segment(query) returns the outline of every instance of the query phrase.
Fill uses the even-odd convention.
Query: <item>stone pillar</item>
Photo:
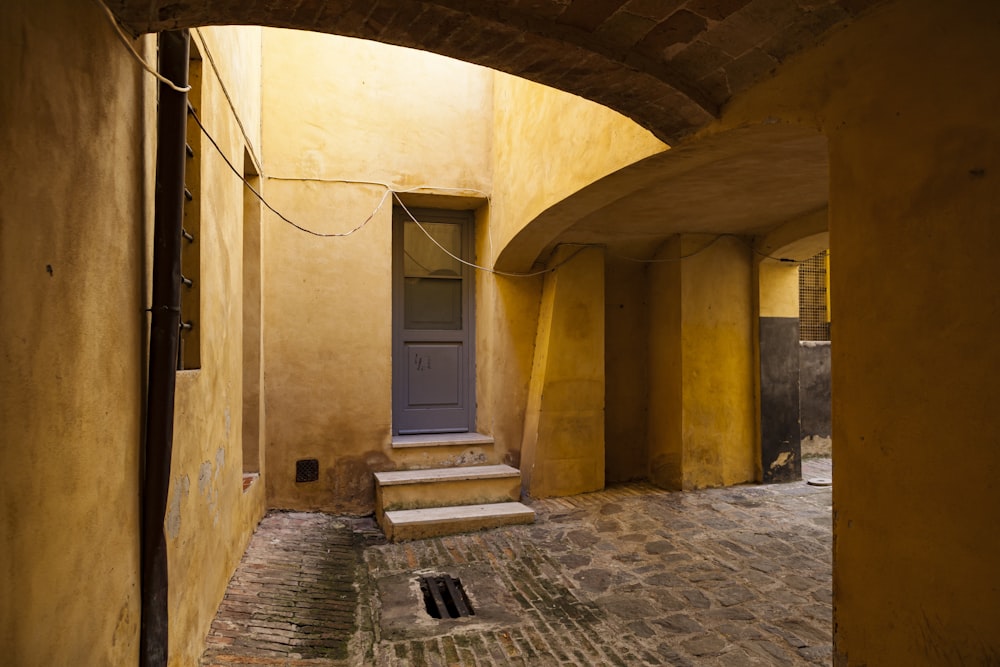
[[[650,480],[666,488],[687,489],[734,484],[752,480],[755,474],[755,411],[753,379],[753,325],[750,249],[736,238],[684,234],[667,242],[656,258],[672,261],[650,264],[649,421]]]
[[[603,249],[566,246],[557,250],[550,264],[565,263],[545,277],[539,317],[521,456],[522,485],[525,492],[534,498],[577,494],[603,489],[605,472],[604,431],[604,258]]]
[[[799,290],[797,265],[779,262],[772,259],[755,259],[758,296],[758,387],[761,479],[765,482],[783,482],[801,479],[801,447],[799,409]]]

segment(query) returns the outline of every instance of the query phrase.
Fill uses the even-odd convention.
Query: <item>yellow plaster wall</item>
[[[492,72],[431,54],[345,38],[267,29],[264,38],[264,141],[268,196],[273,205],[298,224],[321,233],[347,232],[372,216],[369,223],[350,237],[320,238],[303,233],[269,213],[265,215],[265,380],[268,413],[267,450],[272,474],[267,481],[270,505],[354,513],[372,512],[374,503],[373,471],[396,468],[391,451],[391,224],[392,200],[382,186],[365,182],[388,183],[402,189],[430,187],[439,197],[420,204],[448,206],[449,193],[482,196],[491,190]],[[295,484],[295,461],[315,457],[320,463],[320,481]],[[485,230],[486,218],[481,213],[478,227]],[[485,289],[477,276],[480,296]]]
[[[736,484],[754,479],[756,468],[753,368],[751,257],[747,246],[730,236],[715,240],[709,235],[687,235],[671,239],[659,252],[656,258],[673,260],[650,265],[650,356],[649,431],[650,477],[653,482],[671,488],[689,489]]]
[[[0,90],[0,313],[0,631],[3,663],[12,665],[137,664],[139,627],[138,446],[141,436],[144,324],[141,286],[144,200],[143,79],[94,3],[16,0],[0,4],[0,61],[6,83]]]
[[[498,459],[515,467],[520,467],[524,419],[531,375],[538,314],[543,276],[527,277],[488,276],[480,273],[476,281],[477,343],[477,413],[478,431],[494,436],[495,446],[501,453]],[[489,228],[493,212],[490,207],[482,207],[477,214],[477,254],[479,258],[490,257],[492,249]]]
[[[757,268],[757,288],[759,292],[759,317],[772,317],[799,318],[799,297],[798,264],[782,263],[772,259],[754,260]]]
[[[495,189],[492,204],[495,214],[495,237],[498,252],[530,221],[544,210],[601,177],[648,156],[664,151],[669,148],[646,130],[618,113],[579,97],[498,72],[494,80],[495,155],[494,170]]]
[[[174,451],[166,521],[170,583],[169,596],[170,665],[193,665],[199,658],[209,626],[229,580],[265,507],[264,484],[259,479],[243,492],[242,436],[243,394],[242,372],[244,343],[242,318],[244,193],[242,184],[209,141],[203,138],[201,185],[201,369],[178,372],[175,405]],[[237,169],[242,171],[246,144],[237,116],[253,142],[259,133],[261,29],[252,27],[204,28],[191,35],[203,58],[202,105],[200,116],[207,129]],[[269,467],[264,459],[260,461],[261,476],[266,479]],[[224,95],[223,85],[235,104],[235,115]],[[249,145],[250,155],[260,155],[260,145]],[[208,55],[213,56],[222,78],[216,75]]]
[[[769,117],[816,124],[828,136],[830,147],[830,247],[838,266],[832,277],[833,329],[834,552],[835,665],[932,665],[991,664],[1000,660],[997,555],[1000,551],[995,481],[1000,473],[1000,448],[995,425],[1000,354],[991,334],[1000,324],[996,250],[1000,243],[1000,158],[1000,89],[995,85],[1000,59],[1000,5],[990,2],[945,3],[916,0],[887,3],[833,37],[814,53],[790,62],[773,80],[733,103],[721,125],[746,124]]]
[[[605,325],[605,436],[606,482],[611,483],[648,478],[649,456],[647,439],[648,381],[648,348],[650,307],[647,297],[648,266],[644,264],[623,260],[608,252],[606,256]]]
[[[683,455],[682,426],[683,422],[682,359],[683,341],[681,287],[682,283],[681,242],[679,237],[673,237],[653,257],[657,262],[649,265],[648,274],[649,325],[648,336],[648,422],[647,431],[649,459],[649,477],[651,482],[669,489],[683,489],[684,460]]]
[[[552,260],[555,271],[545,275],[528,400],[521,462],[522,486],[533,497],[572,495],[602,489],[605,479],[604,424],[604,249],[565,246],[559,249]]]
[[[268,176],[297,180],[328,179],[370,180],[406,188],[432,186],[490,191],[491,177],[491,128],[492,71],[425,52],[330,35],[277,29],[265,29],[265,106],[266,159]]]

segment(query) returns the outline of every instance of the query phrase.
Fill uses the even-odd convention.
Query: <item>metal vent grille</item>
[[[319,465],[317,459],[305,459],[296,461],[296,483],[311,482],[319,481]]]
[[[799,265],[800,339],[804,341],[830,341],[830,320],[828,308],[828,251],[825,250]]]
[[[438,619],[467,617],[476,615],[460,581],[448,575],[435,575],[418,578],[423,597],[426,611],[433,618]]]

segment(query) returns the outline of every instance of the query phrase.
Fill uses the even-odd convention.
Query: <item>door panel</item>
[[[472,255],[472,216],[466,212],[410,209],[421,224],[417,225],[401,210],[394,211],[393,250],[393,430],[395,434],[469,431],[474,428],[474,410],[472,312],[473,277],[471,269],[447,254],[465,258]]]
[[[458,408],[462,407],[462,395],[463,383],[461,379],[462,364],[461,359],[463,350],[461,344],[411,344],[406,345],[407,362],[406,367],[406,383],[410,407],[429,407],[436,406]]]

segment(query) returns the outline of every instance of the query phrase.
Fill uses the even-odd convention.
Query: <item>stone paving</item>
[[[385,544],[369,519],[340,519],[321,514],[272,513],[261,523],[220,607],[206,645],[202,665],[400,665],[705,665],[714,666],[831,664],[831,488],[800,482],[779,485],[744,486],[684,493],[667,492],[645,484],[630,484],[576,497],[532,501],[537,517],[536,524],[398,544]],[[469,618],[434,620],[425,612],[416,577],[431,574],[449,574],[461,579],[477,615]],[[833,477],[829,459],[803,462],[803,479]]]

